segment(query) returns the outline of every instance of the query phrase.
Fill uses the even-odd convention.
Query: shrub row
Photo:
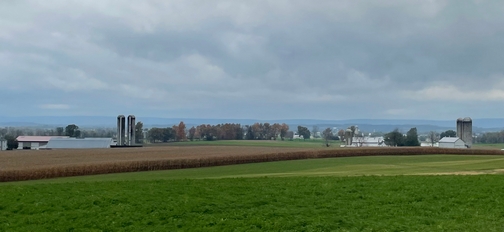
[[[454,154],[455,155],[504,155],[504,151],[496,150],[458,149],[428,148],[406,148],[364,148],[319,150],[296,152],[291,152],[251,155],[242,155],[200,158],[174,159],[167,159],[143,161],[128,161],[82,165],[60,166],[45,168],[10,170],[4,170],[0,171],[0,182],[31,180],[64,177],[88,175],[144,171],[195,168],[238,164],[292,160],[319,158],[351,157],[360,156],[379,156],[402,155]]]

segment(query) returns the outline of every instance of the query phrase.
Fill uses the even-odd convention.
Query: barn
[[[113,143],[113,138],[51,138],[48,143],[46,147],[48,149],[80,149],[101,148],[110,148]]]
[[[18,141],[18,148],[16,149],[27,149],[36,150],[45,148],[51,138],[68,138],[68,136],[19,136],[15,139]]]
[[[463,142],[460,138],[454,137],[443,137],[439,142],[439,147],[442,148],[467,148],[467,147],[464,141]]]
[[[386,146],[384,142],[384,138],[382,137],[353,137],[352,142],[352,146],[357,147],[379,147]]]

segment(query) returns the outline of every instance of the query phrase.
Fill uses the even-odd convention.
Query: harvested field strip
[[[236,155],[221,155],[206,156],[203,153],[198,156],[191,156],[183,158],[119,161],[102,162],[92,163],[92,160],[85,164],[66,165],[58,165],[51,167],[36,168],[24,167],[17,169],[4,170],[0,171],[0,181],[4,182],[62,177],[88,175],[159,170],[177,169],[206,167],[239,164],[291,160],[339,157],[372,156],[411,155],[446,154],[469,155],[504,155],[504,152],[496,150],[452,149],[428,148],[365,148],[361,149],[343,149],[321,150],[279,152],[258,154]],[[145,154],[144,158],[149,157]]]

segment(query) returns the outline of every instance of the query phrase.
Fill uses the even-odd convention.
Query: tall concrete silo
[[[121,146],[125,145],[125,124],[126,124],[124,115],[119,115],[117,118],[117,145],[119,146]]]
[[[462,139],[463,133],[463,118],[458,118],[456,124],[456,135],[457,137]]]
[[[462,137],[460,137],[466,144],[468,147],[472,147],[472,125],[472,119],[469,117],[467,117],[463,119]]]
[[[135,144],[135,123],[136,119],[134,115],[129,115],[128,118],[128,133],[127,131],[128,137],[128,145],[131,146]]]
[[[351,146],[353,141],[352,142],[353,138],[353,133],[351,129],[346,129],[345,134],[345,145],[350,146]]]

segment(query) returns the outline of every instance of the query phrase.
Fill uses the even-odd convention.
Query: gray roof
[[[438,142],[442,143],[444,142],[447,143],[453,143],[460,139],[461,138],[455,137],[444,137]]]
[[[71,149],[94,148],[110,148],[110,147],[113,142],[112,138],[82,138],[84,139],[78,138],[51,138],[48,143],[46,147],[48,149]]]

